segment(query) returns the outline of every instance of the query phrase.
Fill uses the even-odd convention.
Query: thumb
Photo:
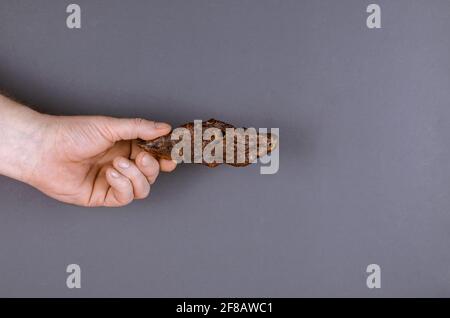
[[[134,118],[130,119],[126,118],[118,118],[106,117],[102,128],[109,132],[105,135],[109,136],[112,142],[123,140],[130,140],[139,138],[146,140],[151,140],[167,134],[171,131],[171,127],[168,123],[156,122],[139,118]]]

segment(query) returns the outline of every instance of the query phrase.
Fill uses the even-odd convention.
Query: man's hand
[[[0,146],[0,173],[4,174],[28,183],[53,198],[68,203],[86,206],[123,206],[135,199],[141,199],[147,197],[150,191],[150,187],[155,181],[160,171],[172,171],[177,164],[166,160],[158,161],[137,146],[134,139],[139,138],[147,140],[154,139],[170,132],[170,125],[163,123],[157,123],[142,119],[122,119],[98,116],[50,116],[37,113],[12,101],[0,96],[0,138],[8,141]]]

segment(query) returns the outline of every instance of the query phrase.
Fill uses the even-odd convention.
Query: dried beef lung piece
[[[256,159],[269,153],[277,146],[277,136],[269,133],[266,134],[258,133],[256,138],[252,140],[248,137],[236,138],[231,142],[234,156],[233,162],[226,162],[227,128],[235,129],[235,126],[213,119],[211,119],[202,123],[202,133],[209,128],[217,128],[222,132],[223,154],[223,159],[224,163],[237,167],[247,166]],[[161,159],[172,160],[171,152],[174,146],[180,140],[171,140],[171,132],[169,134],[150,141],[138,140],[138,145],[147,151],[158,160]],[[179,127],[185,128],[189,131],[191,138],[191,162],[194,162],[194,122],[189,122]],[[202,164],[211,167],[215,167],[223,163],[221,162],[206,162],[203,157]],[[256,143],[256,149],[255,157],[251,159],[250,146],[255,146],[253,143]],[[212,141],[202,139],[202,154],[205,147]],[[238,162],[239,154],[244,155],[243,162]],[[234,132],[238,135],[243,133],[243,130],[237,130]],[[214,140],[216,143],[221,141]]]

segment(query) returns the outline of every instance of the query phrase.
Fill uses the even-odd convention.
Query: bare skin
[[[151,186],[155,181],[160,171],[170,172],[177,166],[174,162],[162,159],[158,161],[136,145],[136,138],[150,140],[169,133],[171,128],[168,124],[139,119],[122,119],[100,116],[53,116],[42,114],[0,95],[0,174],[4,175],[29,184],[51,197],[60,201],[81,206],[101,206],[116,207],[125,205],[136,199],[143,199],[149,195]]]

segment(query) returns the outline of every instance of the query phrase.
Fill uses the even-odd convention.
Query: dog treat
[[[195,123],[191,122],[184,124],[178,128],[183,128],[189,133],[190,141],[191,162],[205,165],[209,167],[215,167],[223,163],[237,167],[246,166],[253,162],[258,158],[270,153],[277,145],[278,139],[276,135],[269,133],[257,133],[255,129],[254,138],[250,138],[244,131],[247,128],[237,129],[232,125],[213,119],[201,123],[201,132],[199,132],[200,124],[197,124],[198,130],[195,131]],[[150,141],[138,140],[138,145],[157,159],[162,159],[173,160],[172,155],[173,148],[181,139],[172,140],[172,132],[166,135]],[[223,155],[223,160],[206,160],[203,154],[206,147],[213,142],[216,144],[222,143]],[[219,139],[216,140],[215,135],[203,138],[205,131],[209,128],[217,128],[216,132],[220,133]],[[227,160],[226,152],[228,142],[228,149],[233,152],[228,156],[233,160]],[[202,150],[195,152],[194,150],[195,144],[200,145]],[[196,137],[199,141],[195,143],[195,132],[202,134]],[[230,131],[234,131],[234,135],[229,135]],[[182,150],[179,155],[183,155]],[[227,135],[230,140],[227,140]],[[215,151],[212,151],[213,156]]]

